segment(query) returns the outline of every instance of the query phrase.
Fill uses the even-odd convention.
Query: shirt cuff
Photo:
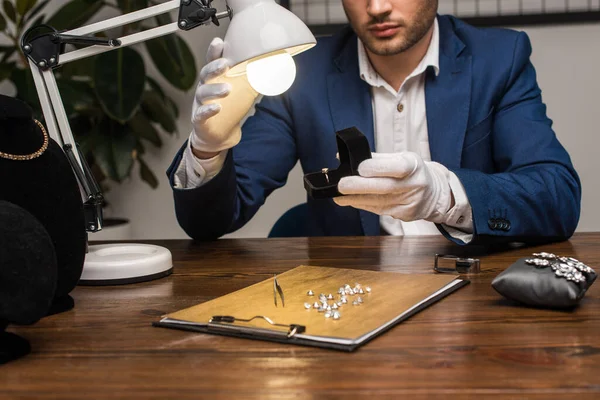
[[[191,149],[191,140],[188,140],[188,144],[185,149],[180,163],[175,172],[174,178],[175,188],[184,189],[190,189],[199,187],[207,183],[221,171],[227,157],[227,151],[222,151],[217,155],[209,159],[200,159],[195,156]]]
[[[464,188],[458,177],[453,172],[449,172],[449,184],[456,204],[445,214],[445,222],[441,225],[448,233],[449,235],[466,243],[472,242],[473,236],[473,227],[472,208],[470,204]]]

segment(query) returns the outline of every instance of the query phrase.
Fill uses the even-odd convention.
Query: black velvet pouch
[[[368,141],[362,132],[356,128],[352,127],[336,132],[336,137],[340,164],[337,169],[306,174],[304,177],[304,185],[308,195],[315,199],[331,198],[341,196],[337,188],[338,183],[342,177],[354,175],[358,175],[358,167],[361,162],[372,157]]]
[[[536,265],[533,257],[519,259],[496,277],[492,282],[492,287],[499,293],[507,298],[529,306],[549,308],[568,308],[577,305],[584,296],[587,290],[595,281],[597,274],[586,266],[587,272],[573,271],[573,266],[577,260],[564,258],[562,260],[543,257],[536,257],[540,265]],[[567,260],[574,260],[569,266]]]
[[[82,272],[86,249],[87,238],[81,194],[75,176],[66,156],[58,144],[50,138],[48,148],[38,157],[26,160],[14,160],[7,156],[0,156],[0,200],[4,200],[19,206],[31,213],[43,226],[50,236],[56,254],[57,268],[55,297],[49,313],[61,312],[73,308],[73,301],[69,294],[77,284]],[[24,102],[11,97],[0,95],[0,152],[13,155],[29,155],[41,149],[44,138],[43,130],[33,121],[31,109]]]
[[[48,313],[55,294],[57,275],[56,258],[53,245],[50,236],[40,222],[31,214],[19,206],[0,200],[0,364],[14,360],[26,355],[30,352],[30,346],[27,340],[9,332],[3,332],[9,323],[18,324],[33,324]]]
[[[11,323],[24,324],[33,324],[48,313],[55,294],[57,283],[57,270],[56,257],[51,238],[41,223],[32,215],[21,207],[5,201],[0,200],[0,318]]]

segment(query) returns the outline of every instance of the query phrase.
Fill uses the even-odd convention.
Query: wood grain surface
[[[600,399],[600,284],[593,285],[579,307],[569,312],[522,307],[504,299],[490,287],[491,279],[517,259],[542,250],[575,257],[600,269],[600,233],[578,234],[567,242],[532,247],[474,248],[454,246],[441,237],[368,237],[222,240],[214,242],[170,241],[151,242],[168,247],[174,256],[174,275],[153,282],[117,287],[77,287],[72,293],[77,306],[71,311],[45,318],[33,325],[8,328],[31,341],[31,355],[0,367],[0,398],[54,398],[61,399],[112,398],[166,399],[187,398],[254,398],[273,399],[373,397],[419,399],[425,398]],[[161,315],[198,304],[259,282],[300,265],[311,265],[408,273],[432,273],[434,253],[479,257],[483,273],[469,278],[472,283],[351,353],[165,329],[150,326]]]

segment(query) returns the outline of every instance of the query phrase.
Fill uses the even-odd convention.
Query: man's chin
[[[402,52],[402,48],[401,44],[391,39],[385,40],[379,39],[377,40],[368,42],[366,46],[370,52],[380,56],[394,55]]]

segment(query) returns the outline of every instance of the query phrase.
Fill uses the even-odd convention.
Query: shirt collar
[[[434,21],[434,25],[432,37],[427,51],[425,55],[413,72],[406,79],[423,74],[429,66],[433,67],[436,77],[439,73],[439,27],[437,17]],[[383,79],[378,75],[368,58],[366,51],[362,42],[358,39],[358,59],[360,78],[373,87],[383,86]]]

